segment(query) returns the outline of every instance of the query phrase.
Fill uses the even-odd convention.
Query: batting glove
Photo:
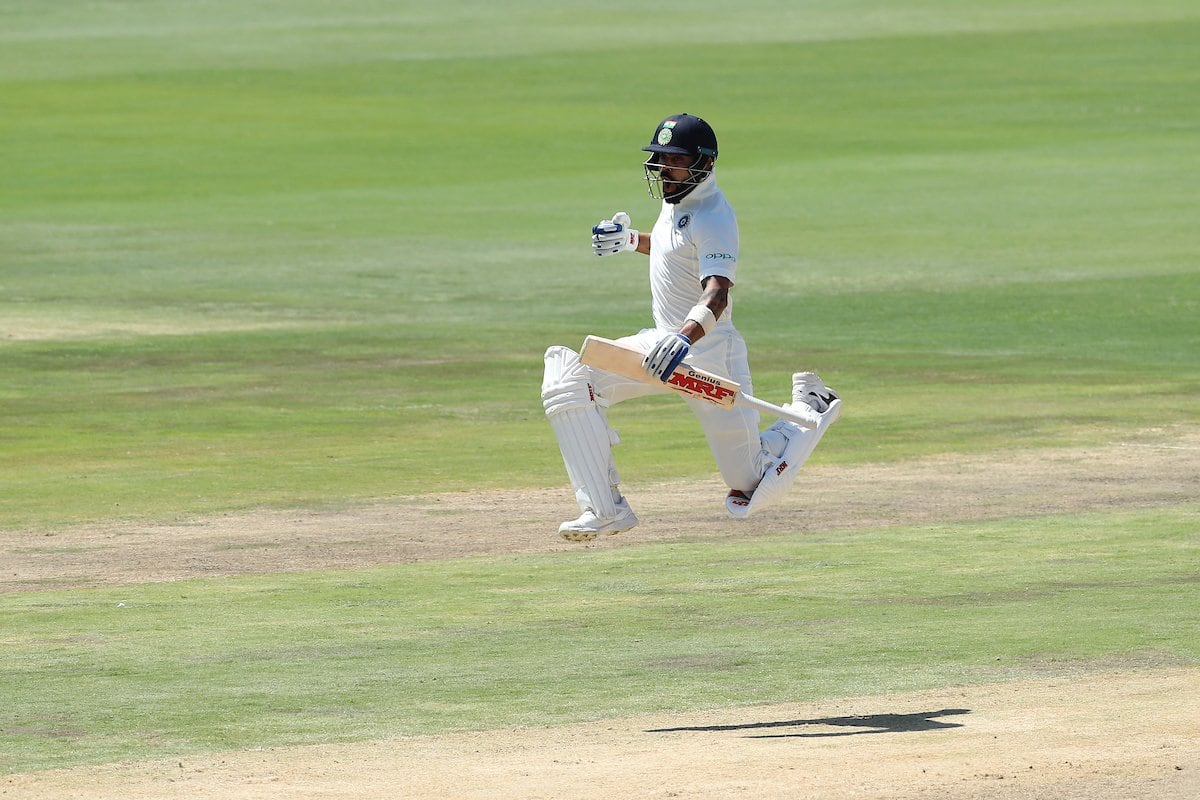
[[[592,244],[594,253],[600,257],[613,255],[626,250],[632,251],[637,249],[639,238],[639,231],[630,228],[630,216],[624,211],[615,214],[611,220],[603,220],[592,229]]]
[[[643,361],[643,367],[650,376],[655,377],[665,383],[688,354],[692,341],[682,333],[673,333],[664,337],[646,356]]]

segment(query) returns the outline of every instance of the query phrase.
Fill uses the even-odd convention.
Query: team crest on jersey
[[[684,214],[677,222],[677,229],[682,230],[690,224],[691,216],[690,214]]]

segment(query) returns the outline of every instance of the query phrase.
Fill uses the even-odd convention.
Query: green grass
[[[1184,506],[1104,514],[878,530],[856,535],[777,536],[712,544],[686,543],[515,558],[483,559],[338,572],[253,577],[0,597],[6,656],[0,671],[0,689],[8,700],[0,716],[0,770],[8,771],[200,751],[556,723],[658,711],[791,701],[1058,674],[1094,659],[1128,667],[1198,663],[1197,608],[1186,601],[1200,578],[1200,507]]]
[[[0,529],[34,537],[77,523],[170,519],[256,507],[332,507],[419,492],[538,486],[568,491],[538,397],[543,349],[636,330],[648,322],[644,261],[631,256],[597,262],[586,247],[589,225],[623,207],[648,228],[656,205],[643,195],[638,148],[666,113],[704,114],[721,136],[720,182],[738,211],[743,236],[735,319],[749,341],[757,395],[781,401],[794,368],[815,368],[845,395],[847,412],[814,457],[814,467],[1129,441],[1145,429],[1192,430],[1200,420],[1200,272],[1194,231],[1200,171],[1200,9],[1186,0],[746,2],[693,4],[687,16],[633,2],[399,4],[377,1],[54,3],[18,0],[0,8]],[[614,714],[826,696],[1032,675],[1057,663],[1196,663],[1196,508],[1183,507],[1008,521],[341,572],[4,596],[0,768],[8,771],[166,753],[599,718]],[[671,397],[615,408],[627,480],[711,479],[713,467],[693,421]]]

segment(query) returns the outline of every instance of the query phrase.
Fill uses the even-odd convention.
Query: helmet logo
[[[664,122],[658,134],[657,139],[658,144],[664,146],[670,142],[673,136],[673,128],[675,124],[675,120],[669,120]]]

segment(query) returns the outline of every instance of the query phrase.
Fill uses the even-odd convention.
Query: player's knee
[[[544,358],[545,364],[542,387],[542,401],[545,412],[548,416],[573,408],[586,406],[595,404],[595,395],[588,368],[580,361],[578,353],[564,346],[552,346],[546,352]]]
[[[773,426],[761,434],[760,439],[763,458],[776,459],[782,456],[787,444],[788,440],[782,431]]]

